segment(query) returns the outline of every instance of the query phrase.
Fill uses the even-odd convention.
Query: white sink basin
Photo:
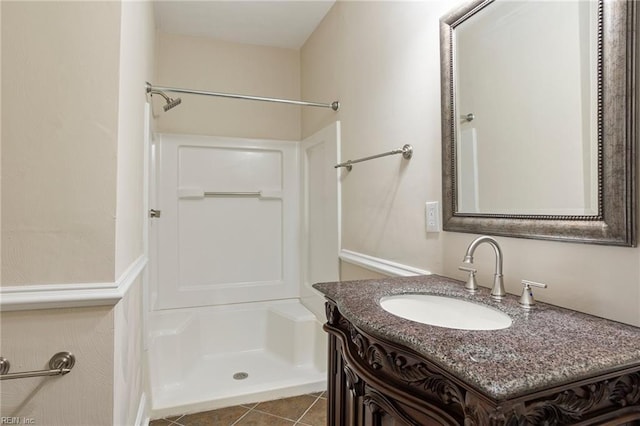
[[[382,308],[389,313],[406,319],[425,324],[454,329],[473,330],[494,330],[507,328],[513,323],[508,315],[493,308],[464,300],[440,296],[420,294],[405,294],[383,297],[380,301]]]

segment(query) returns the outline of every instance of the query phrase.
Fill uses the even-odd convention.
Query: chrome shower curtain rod
[[[301,101],[284,99],[263,97],[246,95],[196,90],[171,87],[154,86],[147,82],[147,93],[151,93],[153,91],[181,93],[212,96],[239,99],[291,104],[305,106],[330,108],[335,111],[338,111],[340,105],[338,101],[335,101],[331,103],[322,103]]]

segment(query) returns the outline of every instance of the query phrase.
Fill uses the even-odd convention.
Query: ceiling
[[[235,0],[219,1],[215,0],[203,1],[158,1],[154,3],[156,23],[161,32],[207,37],[234,42],[297,49],[301,47],[332,6],[336,0],[303,0],[293,1],[271,0],[253,1]]]

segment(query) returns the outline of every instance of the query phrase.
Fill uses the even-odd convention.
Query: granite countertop
[[[640,328],[635,327],[539,302],[529,313],[519,306],[518,297],[510,294],[500,303],[489,298],[490,289],[482,288],[474,296],[465,291],[463,282],[436,275],[422,276],[313,284],[313,287],[335,302],[342,315],[358,328],[374,336],[408,347],[461,380],[497,400],[503,400],[606,373],[640,365]],[[383,310],[379,303],[380,297],[405,293],[417,293],[456,297],[493,307],[509,315],[513,322],[509,328],[489,331],[459,330],[421,324],[398,317]]]

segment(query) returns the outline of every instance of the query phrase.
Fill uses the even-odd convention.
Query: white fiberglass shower
[[[326,386],[326,338],[322,330],[322,300],[309,286],[316,281],[337,280],[339,243],[338,176],[333,166],[338,161],[339,123],[335,123],[302,142],[168,134],[156,135],[152,150],[150,206],[161,213],[150,224],[150,265],[148,345],[152,417],[159,417],[324,390]]]

